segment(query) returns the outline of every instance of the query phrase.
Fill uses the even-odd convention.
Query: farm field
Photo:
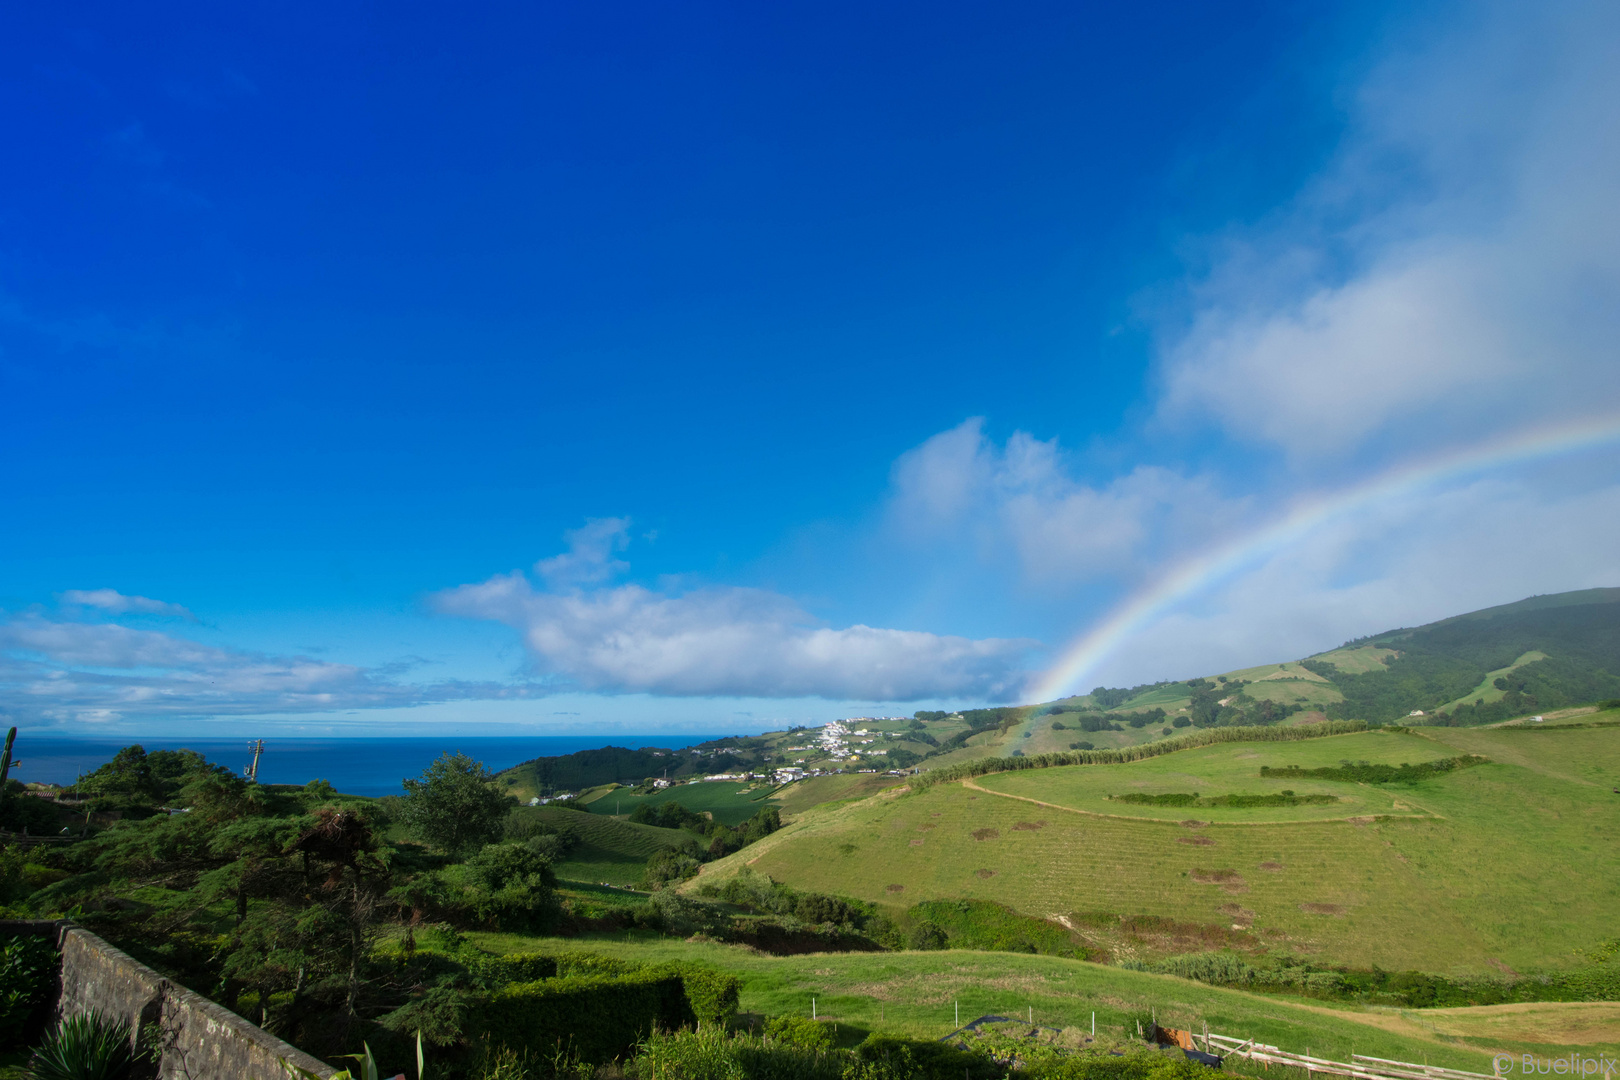
[[[1396,765],[1456,756],[1453,752],[1417,735],[1370,732],[1307,741],[1241,744],[1218,744],[1116,766],[1078,766],[989,774],[974,782],[986,791],[1041,802],[1072,811],[1175,822],[1191,817],[1219,823],[1302,821],[1336,819],[1372,814],[1422,814],[1416,802],[1390,786],[1352,784],[1306,778],[1261,777],[1260,766],[1296,765],[1307,769],[1338,765],[1344,760]],[[1109,800],[1109,795],[1197,793],[1207,797],[1234,794],[1274,795],[1288,789],[1299,796],[1322,795],[1338,798],[1336,803],[1247,808],[1215,807],[1195,808],[1130,804]]]
[[[746,866],[796,887],[851,895],[897,908],[929,899],[969,898],[999,902],[1026,914],[1051,918],[1081,912],[1152,915],[1238,928],[1243,947],[1355,966],[1469,975],[1575,966],[1580,951],[1614,935],[1612,914],[1620,905],[1620,726],[1597,723],[1561,728],[1422,729],[1421,734],[1353,735],[1290,743],[1224,744],[1136,763],[1003,773],[808,812],[788,827],[730,858],[705,866],[699,882]],[[1030,783],[1062,798],[1126,790],[1133,776],[1161,785],[1179,771],[1203,780],[1243,763],[1258,786],[1258,765],[1362,760],[1419,761],[1468,753],[1487,755],[1491,763],[1376,792],[1357,784],[1335,784],[1349,797],[1389,800],[1423,816],[1312,820],[1316,807],[1285,808],[1294,820],[1264,820],[1261,810],[1196,809],[1159,818],[1143,812],[1160,808],[1128,806],[1129,816],[1097,816],[1037,805],[1001,794]]]
[[[878,774],[865,774],[855,773],[806,778],[777,789],[770,799],[770,803],[779,807],[784,815],[801,813],[813,807],[830,802],[866,797],[904,782],[901,778]]]
[[[617,789],[589,802],[588,807],[593,814],[629,816],[639,806],[654,806],[674,801],[689,810],[700,813],[709,812],[715,820],[730,825],[740,824],[771,804],[767,800],[773,789],[765,785],[751,787],[746,781],[700,781],[676,785],[645,795],[636,795],[630,787]]]
[[[1620,1004],[1540,1005],[1422,1011],[1328,1006],[1278,999],[1184,980],[1055,957],[965,951],[815,954],[779,958],[719,943],[623,935],[582,940],[474,933],[468,939],[490,952],[597,952],[643,962],[687,961],[733,972],[743,980],[742,1011],[757,1016],[810,1013],[812,996],[818,1015],[837,1020],[850,1040],[872,1030],[935,1039],[953,1030],[956,1002],[964,1021],[988,1013],[1032,1018],[1043,1025],[1089,1029],[1094,1010],[1100,1041],[1123,1038],[1131,1015],[1152,1010],[1166,1026],[1209,1029],[1346,1061],[1352,1052],[1490,1073],[1490,1052],[1562,1054],[1574,1046],[1595,1050],[1620,1050]]]

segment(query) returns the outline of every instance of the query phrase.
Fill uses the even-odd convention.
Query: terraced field
[[[1460,974],[1543,969],[1578,963],[1576,952],[1614,935],[1612,913],[1620,908],[1620,759],[1620,726],[1596,724],[1565,729],[1425,729],[1421,735],[1354,735],[1297,743],[1226,744],[1123,766],[1085,766],[989,775],[969,784],[942,784],[913,795],[880,794],[860,803],[810,811],[783,831],[705,869],[700,881],[742,865],[797,886],[901,906],[920,900],[960,897],[998,901],[1028,914],[1052,917],[1087,911],[1151,915],[1240,927],[1251,947],[1307,955],[1323,961]],[[1319,807],[1155,813],[1160,808],[1131,806],[1127,816],[1107,816],[1096,795],[1129,790],[1133,782],[1189,791],[1178,772],[1205,784],[1249,771],[1244,783],[1257,789],[1259,764],[1337,764],[1340,759],[1412,763],[1467,753],[1485,754],[1493,763],[1386,790],[1334,784],[1362,813],[1321,817]],[[1009,796],[1016,790],[1040,791],[1062,806],[1043,806]],[[1225,794],[1214,785],[1189,790]]]

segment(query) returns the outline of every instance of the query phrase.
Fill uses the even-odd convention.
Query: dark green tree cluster
[[[706,861],[721,858],[764,837],[781,828],[780,812],[775,806],[762,809],[749,819],[735,826],[729,826],[689,809],[677,802],[640,805],[630,816],[629,821],[671,829],[681,829],[691,832],[707,841],[701,849],[701,858]]]

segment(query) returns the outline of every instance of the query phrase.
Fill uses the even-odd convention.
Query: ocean
[[[260,782],[301,785],[322,778],[342,792],[373,797],[403,792],[402,779],[416,777],[442,753],[460,751],[495,772],[537,757],[562,755],[605,746],[682,748],[720,736],[680,734],[632,736],[439,737],[292,739],[267,738],[259,769]],[[68,784],[110,759],[121,747],[137,741],[148,751],[187,748],[202,754],[210,761],[242,773],[252,757],[245,740],[147,739],[91,740],[19,734],[14,754],[22,763],[11,771],[10,778],[30,782]]]

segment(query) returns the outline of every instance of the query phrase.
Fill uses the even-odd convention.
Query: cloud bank
[[[638,691],[674,696],[799,697],[901,701],[948,696],[990,700],[1013,692],[1023,679],[1021,659],[1038,643],[1026,640],[973,639],[859,625],[838,629],[823,626],[789,598],[762,589],[708,588],[677,594],[659,593],[634,584],[565,591],[538,588],[520,571],[435,594],[432,605],[443,614],[501,622],[519,631],[537,669],[574,687],[607,692]],[[559,581],[559,566],[570,581],[600,581],[622,541],[628,522],[614,518],[571,533],[569,553],[539,562],[537,570],[549,583]]]
[[[528,686],[454,681],[421,686],[400,682],[379,671],[301,657],[275,656],[215,647],[157,631],[27,614],[0,618],[0,720],[39,725],[100,724],[123,720],[175,719],[282,713],[314,713],[353,709],[411,706],[445,701],[522,697],[544,692]]]
[[[1443,36],[1416,28],[1352,95],[1351,133],[1333,164],[1266,225],[1219,239],[1212,272],[1192,285],[1193,309],[1188,328],[1166,341],[1160,419],[1216,425],[1233,439],[1275,447],[1299,463],[1316,463],[1378,442],[1405,449],[1481,434],[1481,426],[1517,424],[1620,407],[1620,206],[1620,112],[1620,7],[1591,2],[1552,5],[1486,4],[1455,7],[1456,22]]]

